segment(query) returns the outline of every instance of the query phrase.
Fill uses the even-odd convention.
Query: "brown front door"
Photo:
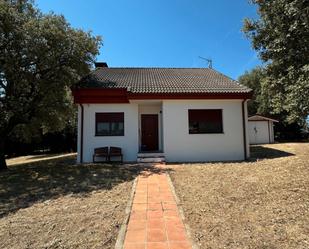
[[[141,117],[141,137],[142,143],[141,150],[144,151],[154,151],[158,150],[158,115],[156,114],[142,114]]]

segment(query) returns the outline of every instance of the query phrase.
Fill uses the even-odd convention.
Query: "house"
[[[274,123],[279,122],[278,120],[273,119],[269,118],[259,115],[255,115],[248,118],[249,138],[250,145],[251,144],[267,144],[274,143]]]
[[[168,162],[193,162],[239,160],[243,160],[249,157],[249,142],[247,132],[247,100],[251,98],[252,93],[251,89],[241,85],[236,81],[212,69],[206,68],[109,68],[106,63],[98,63],[95,70],[82,79],[73,90],[74,101],[78,106],[78,163],[91,162],[94,148],[106,146],[116,146],[122,148],[124,161],[129,162],[143,161],[142,159],[157,157],[163,158]]]

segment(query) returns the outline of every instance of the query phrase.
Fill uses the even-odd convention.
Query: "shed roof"
[[[248,121],[266,121],[279,122],[279,121],[274,119],[259,115],[254,115],[250,117],[249,116]]]

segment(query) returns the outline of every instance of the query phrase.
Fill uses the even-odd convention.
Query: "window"
[[[124,136],[124,113],[122,112],[119,112],[115,113],[96,113],[96,120],[95,135],[98,136]]]
[[[197,134],[216,133],[223,133],[222,111],[221,109],[196,109],[194,110],[188,110],[189,120],[189,134]]]

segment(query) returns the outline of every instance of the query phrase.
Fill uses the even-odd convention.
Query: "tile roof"
[[[242,85],[241,85],[236,81],[212,69],[206,68],[110,68],[106,67],[104,68],[97,68],[87,76],[81,80],[77,86],[77,88],[125,88],[128,92],[135,93],[248,93],[252,90]]]

